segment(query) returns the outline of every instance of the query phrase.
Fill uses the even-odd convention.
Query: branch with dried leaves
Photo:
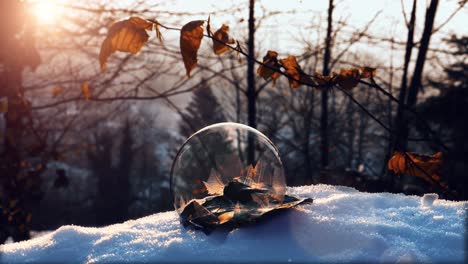
[[[163,43],[163,38],[160,29],[180,31],[180,47],[187,77],[190,77],[191,71],[198,65],[198,53],[203,37],[207,37],[213,41],[213,51],[215,55],[221,55],[226,52],[233,51],[240,55],[252,60],[259,65],[257,74],[267,80],[273,80],[273,86],[280,75],[288,78],[290,88],[296,88],[303,85],[320,90],[330,90],[335,87],[346,95],[356,105],[389,133],[395,133],[371,113],[348,92],[353,89],[360,83],[375,88],[399,104],[402,103],[375,83],[373,78],[377,69],[369,67],[343,69],[338,73],[333,72],[330,76],[323,76],[318,73],[311,75],[305,73],[299,65],[295,56],[290,56],[280,59],[277,52],[269,50],[263,58],[263,62],[251,57],[242,50],[240,43],[229,36],[229,26],[223,24],[214,34],[211,30],[210,19],[192,21],[186,24],[181,29],[164,25],[155,20],[132,17],[128,19],[117,22],[110,27],[107,37],[102,44],[99,56],[102,71],[105,71],[108,57],[116,51],[127,52],[133,54],[137,54],[149,39],[148,31],[155,30],[157,38]],[[145,97],[132,96],[128,97],[93,98],[87,85],[81,88],[85,99],[92,101],[105,101],[134,99],[138,100],[143,99],[150,100],[163,98],[182,93],[179,91],[171,91],[171,93],[163,93],[155,96]],[[51,103],[50,105],[36,107],[32,109],[40,109],[56,105]],[[373,83],[367,83],[361,79],[369,77]],[[425,121],[424,123],[433,136],[434,134]],[[202,26],[207,22],[206,35]],[[417,115],[412,109],[406,109],[412,112]],[[75,97],[66,101],[76,100]],[[441,145],[446,148],[439,139]]]

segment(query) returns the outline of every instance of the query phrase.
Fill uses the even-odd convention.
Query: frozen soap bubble
[[[174,161],[171,172],[170,187],[175,208],[178,213],[182,214],[187,204],[191,204],[195,201],[197,206],[208,199],[218,196],[227,196],[234,197],[228,201],[236,201],[236,204],[218,206],[225,209],[226,206],[232,206],[234,210],[243,204],[250,203],[244,199],[256,199],[259,204],[263,203],[259,197],[267,196],[276,204],[281,204],[284,198],[286,186],[283,166],[277,149],[267,137],[257,130],[248,126],[236,123],[219,123],[203,128],[187,139],[179,151]],[[211,206],[204,204],[210,210]],[[222,215],[216,220],[222,219]]]

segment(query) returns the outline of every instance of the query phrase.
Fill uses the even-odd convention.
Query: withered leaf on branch
[[[117,51],[128,52],[135,54],[139,52],[143,46],[148,40],[149,36],[146,30],[152,30],[154,24],[147,20],[137,17],[130,17],[132,18],[114,23],[110,28],[106,38],[102,44],[99,56],[102,71],[105,72],[108,57],[113,53]],[[158,38],[162,38],[159,31],[157,30]]]
[[[259,66],[257,70],[257,75],[258,75],[264,78],[264,80],[269,80],[267,79],[272,78],[274,82],[280,75],[279,71],[280,69],[280,65],[277,58],[278,57],[278,53],[274,51],[270,50],[268,50],[266,55],[263,58],[263,62],[264,64],[269,66],[273,69],[271,69],[262,65]],[[278,70],[277,71],[273,70],[274,69]]]
[[[352,69],[342,69],[337,77],[337,82],[340,87],[346,90],[350,90],[357,86],[359,82],[360,78],[360,74],[359,70],[355,68],[350,68]]]
[[[374,68],[365,66],[360,68],[361,72],[361,78],[366,78],[375,77],[376,72],[376,68]]]
[[[336,76],[335,74],[327,76],[324,76],[318,72],[316,72],[314,77],[317,83],[318,84],[317,89],[321,90],[325,90],[325,89],[333,86],[336,82]]]
[[[81,89],[84,96],[87,101],[91,98],[91,93],[88,82],[84,82],[81,86]]]
[[[283,59],[280,60],[281,65],[286,69],[285,73],[293,78],[288,77],[289,81],[290,88],[296,88],[302,84],[306,84],[315,86],[316,85],[314,81],[306,74],[303,72],[297,61],[295,56],[288,56],[287,58]]]
[[[213,37],[213,50],[216,55],[219,55],[229,50],[229,47],[225,44],[233,44],[235,43],[234,39],[231,38],[228,33],[229,29],[228,25],[223,24],[214,34]]]
[[[197,21],[192,21],[183,26],[181,30],[180,41],[180,47],[183,60],[186,69],[186,73],[187,77],[190,77],[190,73],[192,69],[196,67],[197,63],[197,55],[203,36],[203,30],[202,26],[205,22],[202,20],[195,20]]]
[[[52,93],[53,97],[54,97],[58,96],[61,92],[61,88],[57,86],[55,86],[54,88],[53,86]]]
[[[388,162],[388,169],[392,171],[397,174],[402,174],[419,177],[432,184],[437,183],[444,187],[446,184],[443,182],[441,182],[441,171],[443,162],[442,153],[438,152],[431,156],[428,156],[414,153],[394,151],[396,152],[394,154]]]

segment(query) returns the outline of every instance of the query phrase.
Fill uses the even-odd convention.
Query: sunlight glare
[[[58,15],[59,15],[57,2],[54,0],[40,0],[33,3],[33,7],[32,11],[37,20],[38,23],[44,25],[49,25],[53,24],[56,20]]]

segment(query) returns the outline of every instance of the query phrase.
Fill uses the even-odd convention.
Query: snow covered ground
[[[76,226],[64,226],[49,234],[24,242],[5,245],[0,247],[0,262],[77,262],[81,263],[110,262],[251,262],[379,262],[464,262],[466,253],[464,239],[466,232],[465,220],[468,202],[452,202],[438,199],[434,194],[423,197],[409,196],[384,193],[374,194],[359,192],[352,188],[322,185],[291,188],[287,189],[290,195],[314,198],[314,203],[283,212],[259,224],[234,230],[229,233],[218,231],[208,236],[201,232],[185,229],[179,224],[178,216],[174,211],[156,214],[136,220],[101,228],[88,228]]]

